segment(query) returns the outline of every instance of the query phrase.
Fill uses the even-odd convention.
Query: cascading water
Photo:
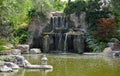
[[[62,44],[61,42],[62,38],[62,33],[60,33],[62,32],[58,33],[59,39],[58,46],[58,50],[61,50]]]
[[[55,27],[56,27],[60,26],[58,24],[58,17],[55,17]]]
[[[70,52],[74,52],[76,49],[77,53],[79,51],[79,47],[75,45],[79,45],[80,43],[80,41],[76,43],[76,40],[80,40],[78,39],[82,37],[80,37],[76,38],[77,34],[78,36],[82,36],[82,34],[77,32],[80,32],[80,30],[73,29],[75,28],[71,26],[73,28],[70,28],[69,24],[68,20],[69,22],[68,18],[62,15],[53,15],[51,18],[51,27],[50,25],[51,30],[49,34],[49,32],[45,33],[44,37],[46,34],[49,35],[50,42],[48,39],[48,43],[45,43],[49,45],[45,47],[47,48],[48,47],[47,51],[48,49],[52,52],[65,52],[63,53]],[[48,27],[47,29],[49,29]],[[79,29],[78,27],[77,29]],[[68,36],[69,34],[69,38]]]
[[[64,16],[61,20],[61,21],[62,28],[66,27],[64,25]]]
[[[67,47],[67,42],[68,34],[66,32],[65,36],[64,45],[64,53],[66,53]]]
[[[51,32],[53,33],[54,32],[55,24],[55,19],[53,18],[51,18],[51,22],[52,28]]]
[[[68,28],[68,21],[66,17],[65,18],[64,23],[64,27],[67,28]]]

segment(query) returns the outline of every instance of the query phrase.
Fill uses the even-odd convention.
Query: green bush
[[[28,38],[29,38],[31,32],[29,30],[28,32],[28,27],[26,26],[22,27],[21,27],[15,30],[14,34],[13,32],[13,37],[11,39],[11,43],[15,45],[20,44],[25,44],[26,43]]]
[[[89,34],[91,33],[87,34],[87,40],[86,38],[87,46],[91,52],[102,52],[103,50],[106,46],[107,42],[102,42],[98,40],[100,39],[98,39],[91,34]]]
[[[69,2],[65,9],[64,10],[65,14],[68,15],[69,15],[73,13],[77,13],[75,14],[78,15],[82,12],[80,11],[85,11],[86,9],[86,2],[83,0],[84,1],[79,0],[74,2]]]

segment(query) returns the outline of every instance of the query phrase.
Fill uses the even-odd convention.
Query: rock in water
[[[25,64],[25,58],[23,56],[17,55],[16,57],[17,65],[21,66],[22,68]]]
[[[41,53],[41,50],[36,48],[32,48],[34,49],[30,49],[30,54],[37,54]]]
[[[106,47],[103,51],[103,55],[106,56],[112,56],[112,51],[111,47]]]
[[[12,68],[14,70],[15,69],[19,69],[19,66],[17,64],[10,62],[4,62],[4,66],[5,65],[8,67]]]
[[[29,52],[29,45],[19,45],[18,44],[17,49],[20,49],[22,54],[30,53]]]
[[[12,49],[11,52],[11,54],[16,55],[21,55],[21,50],[19,49]]]
[[[12,72],[12,68],[5,66],[7,65],[3,65],[1,66],[0,67],[0,72]]]

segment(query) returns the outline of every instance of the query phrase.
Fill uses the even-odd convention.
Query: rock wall
[[[39,48],[41,44],[40,45],[41,41],[40,38],[41,40],[40,36],[41,38],[41,34],[44,28],[46,27],[47,23],[48,22],[44,22],[36,18],[33,18],[33,19],[30,24],[29,27],[29,31],[33,32],[32,33],[28,41],[28,45],[29,43],[30,47]]]
[[[31,21],[30,25],[29,26],[29,31],[33,32],[32,33],[28,41],[28,45],[29,43],[30,47],[37,48],[41,48],[42,44],[41,45],[42,42],[41,37],[41,33],[45,30],[47,30],[44,28],[48,27],[48,26],[50,23],[50,18],[53,16],[59,15],[60,17],[62,15],[63,17],[64,14],[60,12],[49,12],[45,14],[45,17],[48,19],[45,21],[41,20],[37,18],[33,18]]]
[[[86,16],[86,12],[81,12],[80,16],[78,18],[75,13],[74,13],[70,15],[70,19],[73,23],[73,26],[77,28],[78,27],[85,32],[87,32],[87,28],[88,26],[86,21],[85,20]]]

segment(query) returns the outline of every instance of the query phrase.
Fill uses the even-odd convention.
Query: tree
[[[53,10],[53,6],[51,4],[52,0],[33,0],[34,8],[32,8],[36,10],[36,12],[44,13],[49,12]]]
[[[13,35],[16,31],[17,30],[22,27],[25,26],[27,26],[28,25],[30,20],[28,19],[30,19],[27,15],[29,10],[33,7],[32,0],[0,0],[0,37],[3,38],[3,37],[7,39],[4,40],[9,41],[11,39],[15,38],[11,36],[13,36]]]
[[[98,28],[94,33],[95,36],[101,41],[109,41],[112,36],[113,38],[113,36],[115,33],[116,24],[115,23],[115,19],[109,18],[102,18],[98,20],[98,24],[99,22],[98,27]]]
[[[110,4],[111,2],[111,5],[112,11],[115,16],[119,27],[120,27],[120,1],[118,0],[111,0]]]
[[[55,11],[62,11],[63,13],[65,6],[66,8],[66,2],[64,2],[60,0],[53,0],[53,6]]]
[[[27,16],[28,10],[30,10],[32,6],[32,1],[30,0],[2,0],[1,3],[1,8],[0,6],[1,11],[0,9],[1,14],[0,12],[1,20],[1,24],[3,24],[9,22],[13,23],[15,26],[19,26],[18,25],[23,23],[23,22],[27,20]]]
[[[81,11],[85,11],[86,9],[86,2],[83,0],[78,0],[74,2],[69,1],[68,4],[64,10],[64,13],[65,11],[66,15],[69,15],[73,13],[76,13],[77,16],[79,16],[81,12]]]

